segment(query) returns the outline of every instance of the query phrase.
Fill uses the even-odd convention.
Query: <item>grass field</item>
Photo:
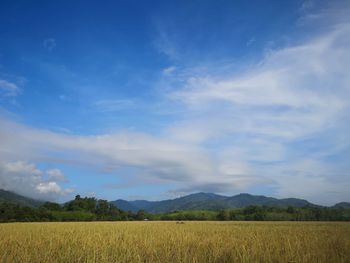
[[[350,223],[302,222],[187,222],[180,224],[173,222],[88,222],[84,223],[22,223],[0,224],[0,262],[145,262],[277,262],[350,262]]]

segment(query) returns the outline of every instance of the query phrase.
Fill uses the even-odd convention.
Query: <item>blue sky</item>
[[[322,204],[331,204],[341,201],[350,201],[349,188],[350,127],[348,118],[350,91],[350,6],[348,1],[107,1],[103,3],[95,1],[0,1],[0,187],[36,198],[64,201],[78,193],[112,200],[120,198],[158,200],[201,191],[232,195],[242,192],[280,197],[298,197]]]

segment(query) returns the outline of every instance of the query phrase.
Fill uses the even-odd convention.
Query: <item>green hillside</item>
[[[0,189],[0,203],[3,202],[8,202],[21,205],[22,206],[37,207],[44,203],[43,202],[38,200],[33,199],[8,191]]]

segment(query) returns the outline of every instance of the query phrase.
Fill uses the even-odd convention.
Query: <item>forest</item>
[[[147,220],[164,220],[169,221],[173,220],[178,221],[185,220],[212,221],[216,220],[221,221],[229,220],[246,221],[350,221],[350,209],[341,207],[323,207],[307,206],[299,208],[290,206],[286,207],[260,206],[249,206],[242,208],[220,210],[218,211],[173,211],[166,213],[149,213],[143,210],[136,212],[121,210],[106,200],[98,199],[91,197],[82,197],[78,194],[74,200],[61,204],[50,202],[46,202],[37,207],[31,207],[9,202],[4,202],[0,203],[0,222],[45,222],[50,221],[54,222],[67,221],[124,221]]]

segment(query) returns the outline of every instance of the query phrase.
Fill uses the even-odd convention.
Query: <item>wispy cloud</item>
[[[107,99],[105,100],[99,100],[95,102],[94,101],[94,106],[98,112],[110,112],[124,110],[130,109],[136,107],[136,103],[133,100],[129,99]]]
[[[255,41],[256,43],[256,41],[255,37],[252,37],[247,41],[246,46],[248,46],[248,47],[254,44]]]
[[[51,179],[55,181],[65,181],[66,179],[64,175],[61,170],[54,168],[56,169],[51,169],[46,171],[47,175],[48,175],[49,179]]]
[[[308,39],[303,43],[270,51],[263,60],[238,74],[234,71],[223,74],[197,74],[179,82],[171,81],[175,86],[167,96],[174,103],[178,103],[183,110],[183,118],[167,128],[167,133],[174,139],[186,143],[205,146],[219,156],[221,152],[228,152],[232,160],[246,165],[248,170],[241,172],[243,178],[253,178],[248,185],[252,185],[260,179],[266,178],[265,185],[270,185],[280,197],[299,196],[315,201],[320,200],[328,203],[350,198],[346,189],[349,185],[349,167],[342,161],[336,161],[339,156],[345,154],[349,148],[350,130],[348,113],[350,109],[350,78],[347,72],[350,67],[350,23],[342,18],[334,21],[332,12],[332,26],[322,33]],[[221,186],[220,181],[215,181],[212,185]],[[313,166],[305,165],[305,161],[313,163]],[[307,190],[310,186],[314,187],[312,192]],[[292,183],[295,177],[295,188]],[[292,168],[298,166],[298,171]],[[304,183],[304,187],[297,187]],[[326,159],[331,157],[333,161]],[[323,198],[321,193],[325,193]]]
[[[176,71],[177,68],[175,66],[171,66],[169,67],[168,67],[164,69],[163,70],[163,74],[167,76],[170,75],[175,71]]]
[[[170,59],[175,61],[179,59],[180,57],[179,51],[175,43],[174,42],[174,37],[170,35],[169,31],[167,30],[166,29],[162,23],[158,22],[157,24],[156,22],[157,35],[154,41],[154,44],[157,50],[161,53],[165,55]]]
[[[56,47],[56,40],[53,38],[48,38],[44,40],[43,43],[44,48],[48,50],[49,51],[53,51]]]
[[[174,127],[181,137],[187,137],[186,132],[195,133],[194,138],[208,139],[212,136],[241,132],[290,139],[294,139],[320,132],[340,122],[349,108],[349,88],[350,79],[346,71],[350,66],[349,47],[346,43],[350,32],[350,25],[340,25],[337,30],[299,46],[285,48],[271,53],[259,64],[241,76],[231,78],[227,76],[221,78],[201,77],[189,78],[184,88],[178,89],[170,95],[170,99],[184,103],[190,111],[203,112],[203,121],[199,118],[180,124],[180,128]],[[212,123],[207,121],[211,113],[213,117]],[[202,137],[199,133],[203,133]]]
[[[0,95],[10,97],[14,97],[20,94],[20,88],[14,83],[10,82],[6,80],[0,79]]]

